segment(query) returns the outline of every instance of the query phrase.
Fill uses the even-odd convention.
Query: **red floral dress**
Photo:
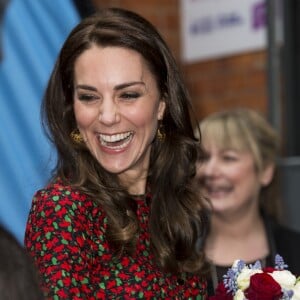
[[[206,282],[198,276],[183,273],[178,277],[174,275],[164,273],[157,267],[149,250],[149,240],[148,223],[149,207],[144,199],[136,199],[137,205],[137,212],[141,227],[141,231],[135,257],[123,256],[119,258],[115,257],[106,237],[107,219],[103,209],[87,196],[69,186],[65,186],[58,182],[38,191],[34,197],[26,228],[25,245],[30,254],[34,259],[42,277],[42,283],[47,299],[202,299],[206,299]]]

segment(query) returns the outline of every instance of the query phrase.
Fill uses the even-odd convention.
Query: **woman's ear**
[[[166,102],[163,100],[161,100],[159,104],[158,113],[158,120],[162,120],[163,118],[166,107]]]
[[[266,186],[270,184],[273,178],[275,170],[275,164],[273,163],[269,163],[261,173],[260,177],[260,181],[262,185],[262,186]]]

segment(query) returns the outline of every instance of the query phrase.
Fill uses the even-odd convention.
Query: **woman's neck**
[[[268,241],[263,220],[258,212],[251,213],[248,213],[243,216],[237,217],[233,220],[232,218],[223,218],[213,214],[212,218],[211,229],[206,244],[205,252],[207,256],[214,264],[226,266],[230,265],[237,259],[242,259],[247,262],[251,262],[264,257],[268,254],[269,250]]]
[[[146,190],[147,180],[147,174],[146,172],[142,172],[138,173],[138,172],[131,171],[124,174],[119,175],[120,180],[123,186],[126,187],[127,191],[132,195],[141,195],[145,194]]]

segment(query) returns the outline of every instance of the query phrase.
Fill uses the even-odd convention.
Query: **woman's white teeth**
[[[111,135],[99,134],[99,139],[101,144],[104,146],[112,148],[119,149],[126,147],[130,141],[132,136],[132,132],[128,132],[124,133],[121,133],[113,135]]]
[[[125,139],[132,134],[130,133],[132,132],[128,132],[126,133],[121,133],[113,135],[108,135],[100,134],[100,140],[104,142],[108,142],[110,143],[114,142],[118,142]]]
[[[231,189],[231,187],[207,187],[208,192],[211,193],[216,193],[225,192],[229,192]]]

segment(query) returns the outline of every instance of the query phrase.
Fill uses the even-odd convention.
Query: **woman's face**
[[[94,46],[81,54],[75,62],[74,70],[75,74],[74,111],[77,125],[89,150],[101,165],[109,172],[130,178],[147,176],[151,144],[156,134],[158,120],[162,120],[165,107],[165,103],[161,98],[155,78],[141,55],[133,50],[117,47],[102,47]]]
[[[264,170],[260,175],[256,170],[253,155],[248,151],[239,151],[231,149],[221,149],[217,147],[215,143],[206,141],[203,146],[208,155],[207,159],[202,163],[198,163],[197,168],[197,176],[205,195],[210,199],[215,214],[226,215],[237,214],[247,212],[251,208],[257,209],[258,205],[259,193],[262,186],[268,184],[270,178],[266,176],[271,175]]]

